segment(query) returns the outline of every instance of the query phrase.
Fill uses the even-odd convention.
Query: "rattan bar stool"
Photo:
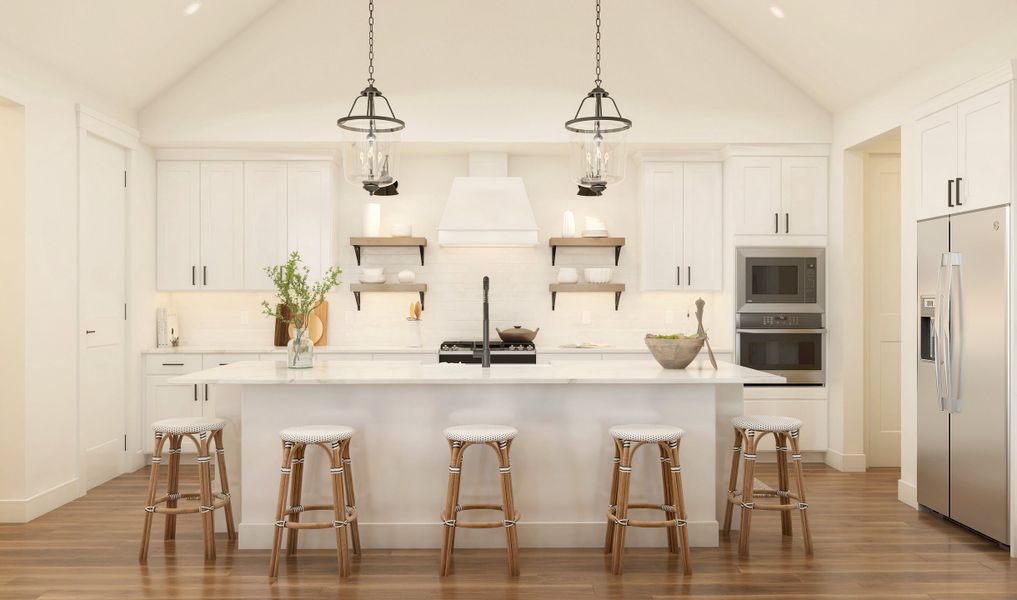
[[[177,515],[198,513],[202,516],[205,558],[209,560],[216,558],[213,511],[224,508],[228,537],[231,541],[237,538],[230,497],[223,442],[224,419],[194,417],[161,420],[152,424],[155,435],[155,443],[148,487],[146,511],[139,560],[142,564],[147,561],[153,516],[157,513],[165,514],[164,540],[175,540]],[[179,493],[179,474],[181,447],[183,438],[191,440],[198,450],[199,491],[192,493]],[[167,493],[157,498],[156,491],[163,449],[168,440],[169,467]],[[210,445],[214,442],[220,474],[220,490],[217,494],[212,492],[212,481],[215,477]],[[179,500],[198,500],[198,506],[178,506]]]
[[[286,428],[279,433],[284,446],[273,543],[270,566],[270,578],[277,578],[283,530],[287,528],[287,555],[292,556],[297,552],[298,534],[301,529],[335,529],[340,577],[348,577],[350,573],[349,538],[352,538],[353,554],[360,554],[360,542],[349,445],[355,429],[343,426],[326,425],[322,426],[302,426]],[[329,504],[301,505],[305,452],[308,446],[317,446],[329,455],[333,502]],[[300,520],[303,512],[328,510],[334,512],[334,519],[329,521],[309,522]]]
[[[684,432],[680,428],[661,425],[646,425],[636,424],[611,427],[609,431],[614,440],[615,452],[612,469],[612,483],[607,520],[607,529],[604,549],[606,553],[612,553],[612,571],[619,576],[622,572],[625,534],[628,527],[643,527],[666,528],[668,552],[681,554],[685,574],[692,574],[687,526],[687,517],[684,499],[679,456],[679,444]],[[629,492],[633,458],[636,450],[645,444],[655,444],[659,447],[664,496],[663,504],[633,503],[629,501]],[[630,509],[651,509],[663,511],[668,519],[660,521],[645,521],[628,518]]]
[[[727,505],[722,532],[730,533],[734,505],[741,506],[739,549],[740,556],[748,556],[751,519],[755,510],[781,511],[782,535],[792,536],[792,521],[790,511],[798,510],[801,516],[802,532],[806,554],[812,555],[813,551],[799,444],[799,434],[802,424],[799,419],[777,416],[743,416],[732,419],[735,435]],[[777,456],[778,490],[755,488],[755,466],[758,443],[767,433],[775,437]],[[737,488],[740,457],[744,457],[743,482],[741,492]],[[755,498],[777,498],[779,502],[756,502]],[[790,479],[795,479],[797,493],[790,492]],[[789,462],[793,464],[793,470],[789,468]]]
[[[517,526],[520,516],[514,504],[509,453],[512,442],[518,433],[517,429],[509,426],[493,425],[467,425],[451,427],[445,430],[444,434],[449,444],[451,455],[446,503],[441,517],[444,527],[444,533],[439,574],[446,577],[449,573],[457,528],[492,528],[505,527],[509,570],[512,576],[519,576]],[[466,449],[474,444],[484,444],[494,449],[498,457],[501,482],[502,504],[459,504],[459,497],[463,456]],[[467,510],[495,510],[503,512],[503,520],[480,522],[463,522],[458,520],[458,513]]]

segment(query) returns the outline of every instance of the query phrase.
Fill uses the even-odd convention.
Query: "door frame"
[[[131,240],[129,236],[133,201],[145,197],[135,180],[141,158],[140,132],[133,128],[79,103],[76,107],[78,130],[77,158],[78,166],[76,248],[80,249],[81,239],[81,208],[84,174],[81,167],[81,158],[86,138],[91,135],[124,149],[127,184],[125,192],[124,221],[124,297],[128,307],[124,327],[124,403],[123,428],[126,438],[126,449],[121,459],[120,474],[142,467],[142,457],[129,454],[131,448],[137,448],[138,440],[131,444],[132,425],[138,422],[140,406],[132,406],[132,383],[136,378],[131,372],[132,357],[140,351],[133,342],[134,313],[131,309],[135,302],[134,291],[135,277],[130,266],[132,255]],[[80,338],[83,321],[81,302],[81,266],[79,257],[76,267],[75,297],[78,304],[76,327],[79,337],[79,342],[76,347],[75,399],[77,412],[76,416],[75,445],[77,449],[77,483],[79,495],[86,494],[87,488],[85,450],[82,446],[81,423],[81,381],[82,345]]]

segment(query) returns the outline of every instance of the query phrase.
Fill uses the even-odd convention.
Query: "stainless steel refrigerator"
[[[918,371],[918,459],[917,488],[919,504],[996,541],[1009,545],[1008,504],[1008,306],[1009,208],[1000,207],[919,222],[918,229],[918,284],[920,317]]]

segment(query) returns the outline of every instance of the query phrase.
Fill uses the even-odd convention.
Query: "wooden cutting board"
[[[309,325],[309,332],[311,339],[315,346],[326,346],[328,333],[328,301],[323,301],[312,313]],[[274,335],[274,345],[278,347],[285,347],[292,336],[292,325],[280,319],[276,319]],[[291,318],[291,313],[285,306],[279,305],[279,312],[287,318]]]

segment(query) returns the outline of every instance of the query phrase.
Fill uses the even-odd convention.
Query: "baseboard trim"
[[[74,478],[30,497],[24,499],[0,500],[0,523],[26,523],[83,495],[78,477]]]
[[[567,548],[604,546],[605,522],[520,522],[517,526],[519,530],[519,543],[521,547]],[[360,536],[365,547],[380,548],[411,548],[434,549],[441,546],[441,525],[437,523],[366,523],[360,524]],[[240,549],[270,549],[276,527],[271,523],[241,523],[238,527]],[[460,529],[456,535],[456,548],[504,548],[504,536],[496,532],[472,529]],[[715,521],[688,522],[691,547],[717,547],[719,543],[719,523]],[[661,547],[666,544],[664,530],[630,527],[626,536],[626,547]],[[332,529],[319,530],[303,530],[300,535],[300,548],[335,549],[336,539]]]
[[[917,488],[915,484],[902,480],[898,480],[898,500],[917,510],[918,509],[917,494]]]
[[[864,472],[866,469],[866,458],[864,454],[846,454],[830,449],[826,451],[826,458],[825,463],[835,469],[842,472]]]

